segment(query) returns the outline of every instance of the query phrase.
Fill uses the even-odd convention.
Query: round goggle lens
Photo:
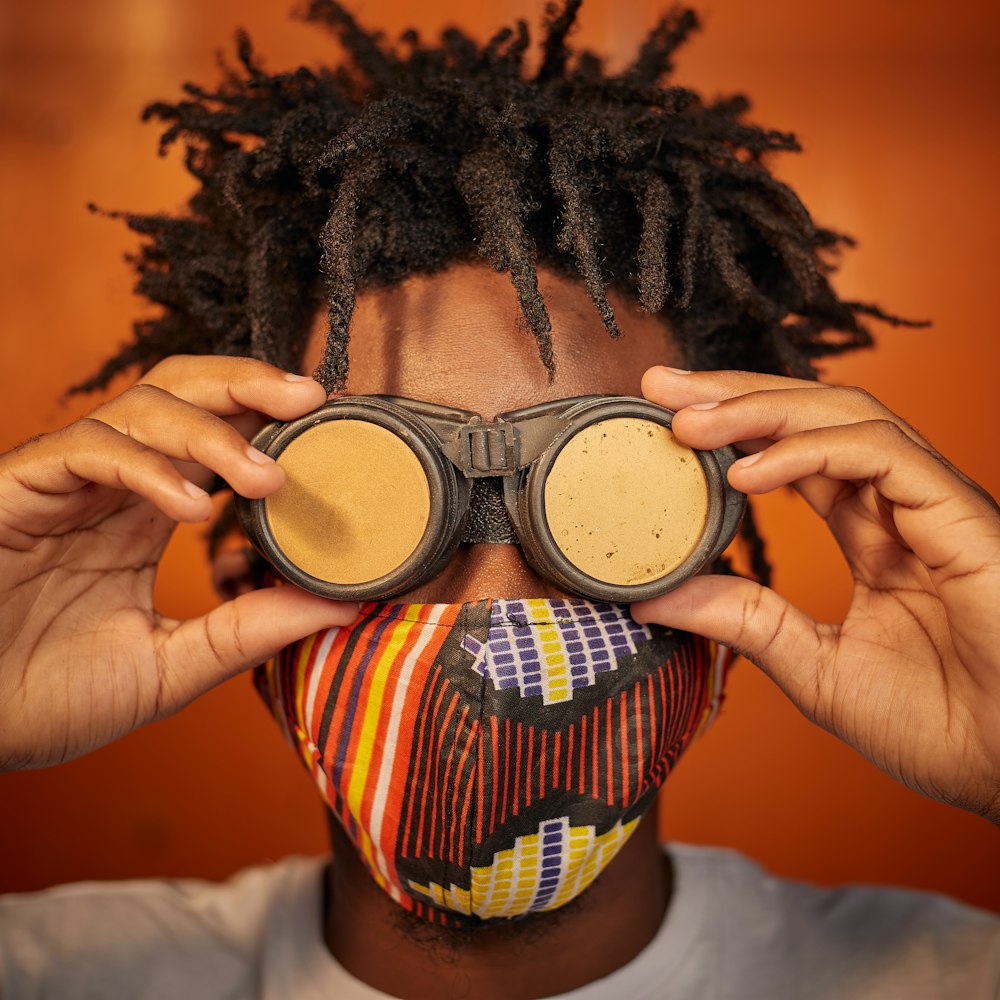
[[[283,486],[264,502],[266,515],[276,545],[294,565],[317,579],[336,584],[359,584],[380,578],[401,566],[414,552],[428,527],[431,494],[422,464],[409,446],[394,433],[373,423],[351,419],[326,420],[304,431],[288,444],[276,459],[287,475]]]
[[[708,521],[709,486],[696,453],[676,441],[670,429],[654,421],[637,417],[617,417],[593,422],[572,437],[562,448],[550,468],[544,487],[545,517],[556,545],[573,565],[594,579],[613,585],[635,586],[655,581],[680,566],[698,545]]]

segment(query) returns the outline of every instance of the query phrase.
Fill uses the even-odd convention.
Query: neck
[[[628,963],[651,941],[663,921],[672,888],[671,868],[657,841],[655,811],[651,809],[615,859],[583,895],[560,910],[473,931],[450,930],[410,917],[373,882],[339,824],[332,822],[333,862],[329,869],[324,920],[326,943],[339,963],[357,979],[392,996],[413,1000],[472,994],[481,1000],[524,1000],[561,994],[598,980]]]

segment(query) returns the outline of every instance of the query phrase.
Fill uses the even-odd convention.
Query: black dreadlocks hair
[[[101,388],[117,373],[178,353],[251,355],[290,369],[299,364],[315,312],[325,303],[329,313],[327,348],[315,376],[330,390],[343,387],[348,370],[348,331],[357,292],[478,258],[509,274],[546,369],[555,372],[549,318],[536,280],[539,265],[581,279],[612,338],[620,334],[606,291],[612,286],[664,318],[689,363],[701,368],[738,368],[813,378],[813,361],[872,343],[860,316],[901,323],[873,305],[841,300],[829,284],[833,252],[849,238],[815,225],[794,192],[770,174],[767,154],[801,149],[793,134],[758,127],[744,119],[750,103],[741,94],[712,102],[669,82],[674,53],[698,25],[692,10],[674,11],[655,25],[630,67],[612,76],[591,51],[574,51],[567,40],[583,0],[548,6],[537,69],[528,73],[529,32],[525,22],[500,30],[483,46],[453,27],[431,46],[410,29],[394,45],[363,29],[336,0],[311,0],[303,17],[333,31],[347,57],[335,67],[266,74],[244,32],[237,33],[238,64],[214,91],[186,83],[184,100],[147,106],[143,116],[166,123],[161,153],[180,139],[186,146],[186,167],[201,184],[183,217],[123,214],[128,226],[145,239],[136,258],[137,292],[161,307],[160,316],[135,323],[134,339],[77,390]],[[766,577],[762,549],[750,525],[757,574]]]

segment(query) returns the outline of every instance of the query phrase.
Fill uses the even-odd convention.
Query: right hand
[[[290,585],[247,593],[198,618],[181,621],[158,615],[152,603],[157,564],[177,522],[205,522],[213,513],[209,496],[201,489],[216,472],[243,496],[267,497],[281,486],[284,473],[273,461],[248,450],[247,438],[268,418],[294,419],[326,402],[321,385],[248,358],[178,356],[157,364],[137,385],[61,430],[28,441],[0,458],[0,769],[44,766],[70,759],[107,743],[148,722],[174,713],[206,690],[312,632],[353,621],[358,605],[331,602]]]

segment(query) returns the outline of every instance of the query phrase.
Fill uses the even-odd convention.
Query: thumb
[[[772,678],[800,709],[810,716],[814,708],[816,670],[823,652],[815,621],[773,591],[750,580],[732,576],[697,576],[667,594],[631,605],[633,619],[641,623],[655,623],[685,630],[716,640],[755,663]]]
[[[282,648],[320,630],[349,624],[358,616],[358,603],[335,602],[306,592],[292,584],[256,590],[226,602],[206,615],[180,623],[164,641],[160,651],[162,700],[159,714],[168,714],[179,709],[207,690],[236,674],[263,662]]]

